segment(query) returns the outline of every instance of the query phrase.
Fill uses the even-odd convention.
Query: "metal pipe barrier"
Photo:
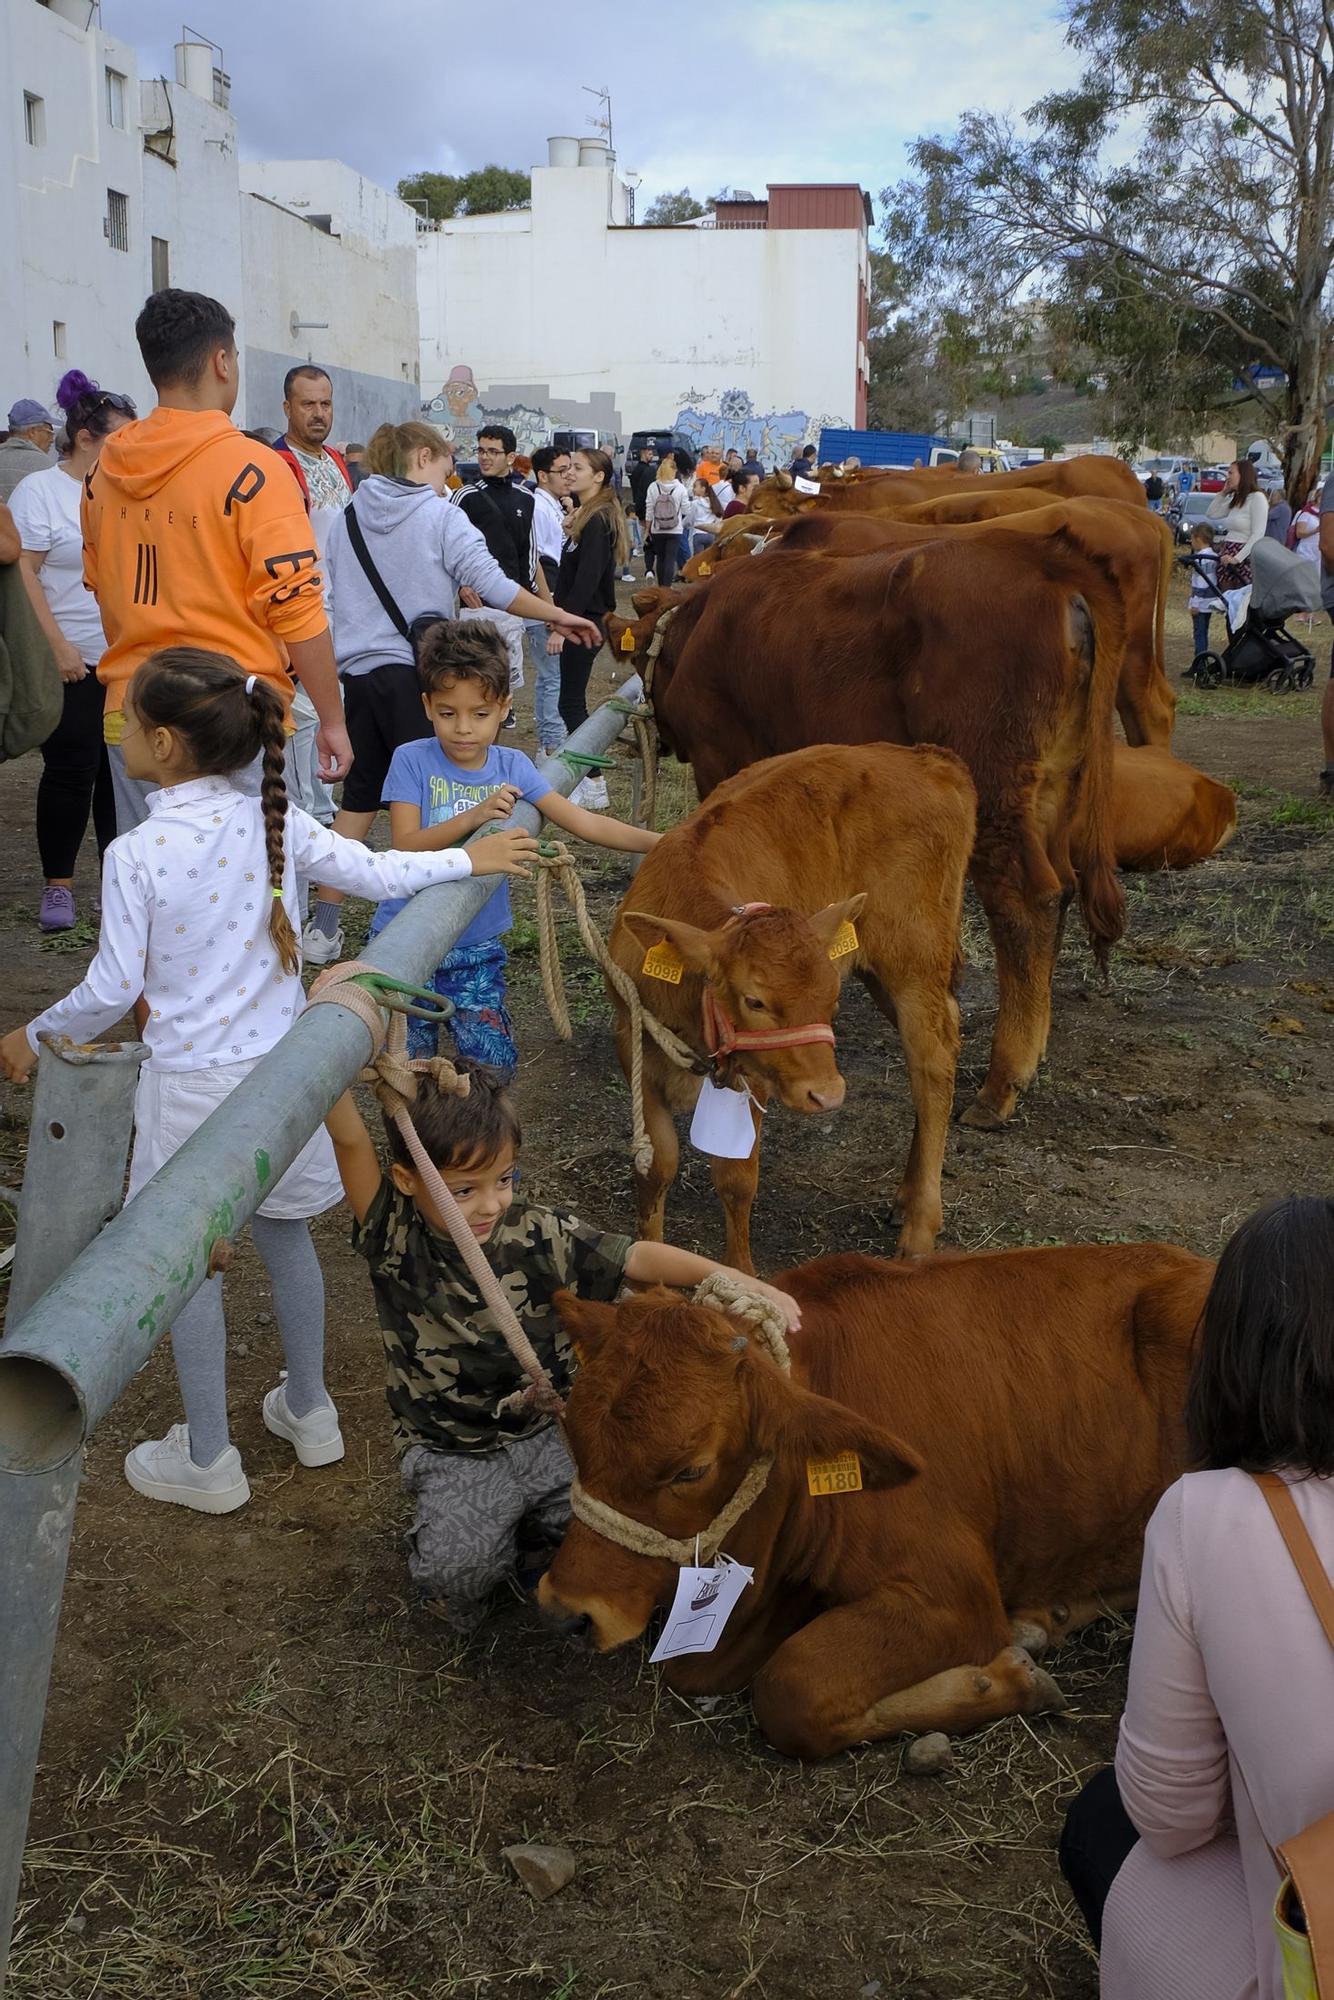
[[[206,1276],[213,1246],[241,1230],[369,1058],[367,1028],[343,1006],[323,1005],[300,1015],[290,1031],[127,1206],[100,1230],[97,1221],[119,1197],[124,1152],[110,1202],[105,1193],[113,1141],[90,1149],[103,1180],[79,1206],[90,1231],[82,1240],[47,1223],[45,1248],[16,1254],[16,1281],[25,1269],[34,1274],[0,1341],[0,1995],[3,1988],[83,1446]],[[401,981],[421,985],[505,878],[489,876],[422,890],[359,954],[361,961]],[[540,768],[553,789],[567,795],[625,728],[625,712],[603,705]],[[507,824],[538,830],[536,809],[520,801]],[[621,699],[639,700],[641,683],[634,675],[616,690]],[[45,1196],[57,1214],[70,1188],[52,1183]],[[70,1077],[100,1075],[95,1065]]]

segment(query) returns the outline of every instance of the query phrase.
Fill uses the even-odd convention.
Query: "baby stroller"
[[[1272,693],[1281,694],[1311,687],[1314,678],[1315,656],[1283,625],[1285,617],[1321,610],[1320,567],[1268,537],[1256,543],[1250,555],[1253,583],[1247,614],[1239,629],[1231,630],[1223,653],[1197,653],[1184,676],[1201,688],[1265,685]],[[1198,557],[1182,559],[1208,581],[1208,576]]]

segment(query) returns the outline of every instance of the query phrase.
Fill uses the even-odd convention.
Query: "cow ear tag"
[[[862,1471],[859,1456],[850,1449],[827,1459],[808,1458],[806,1465],[808,1492],[814,1498],[863,1491]]]
[[[619,644],[619,649],[625,653],[632,653],[635,649],[634,628],[627,626],[623,632]]]
[[[700,565],[697,573],[701,576],[708,576],[712,574],[713,565],[707,562]]]
[[[663,939],[649,948],[642,963],[641,971],[643,975],[674,985],[680,984],[684,970],[684,961],[674,945]]]
[[[831,941],[828,951],[829,958],[835,961],[858,950],[859,942],[855,926],[849,920],[843,920]]]
[[[714,1650],[742,1592],[752,1581],[754,1571],[721,1554],[713,1567],[682,1567],[678,1573],[678,1584],[673,1604],[649,1661],[656,1663],[690,1653],[705,1653]]]
[[[751,1113],[751,1095],[748,1088],[738,1090],[718,1087],[710,1077],[703,1080],[690,1127],[690,1142],[696,1149],[710,1156],[731,1159],[748,1159],[756,1146],[756,1135]]]

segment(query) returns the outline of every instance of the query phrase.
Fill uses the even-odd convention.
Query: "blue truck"
[[[824,428],[821,434],[818,460],[822,464],[840,464],[850,456],[858,458],[863,466],[886,466],[912,468],[918,460],[923,467],[954,463],[962,450],[971,447],[936,434],[891,432],[842,428]],[[1009,462],[995,447],[972,446],[981,456],[984,470],[1003,470]]]

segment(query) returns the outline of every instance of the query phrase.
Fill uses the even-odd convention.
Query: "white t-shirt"
[[[538,556],[559,564],[564,544],[564,531],[565,517],[558,500],[547,490],[539,486],[534,489],[534,534]]]
[[[23,549],[46,556],[37,577],[61,633],[78,651],[85,665],[96,666],[107,648],[96,599],[84,584],[80,504],[82,481],[57,465],[28,474],[15,488],[9,502]]]

